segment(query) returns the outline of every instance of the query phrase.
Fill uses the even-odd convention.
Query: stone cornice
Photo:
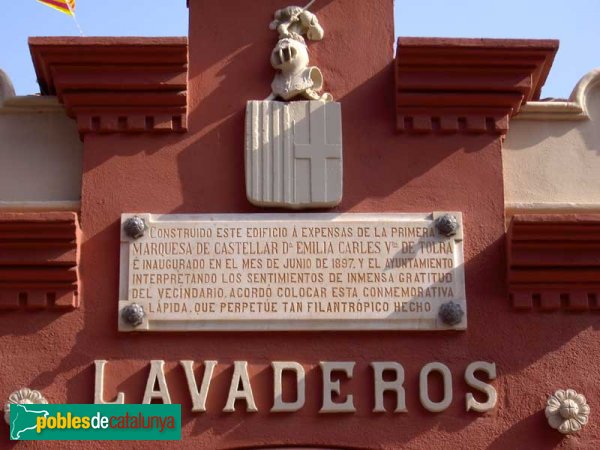
[[[29,39],[29,45],[42,95],[56,95],[59,101],[64,104],[68,115],[76,119],[80,133],[169,132],[185,132],[187,124],[187,38],[110,38],[37,37]]]
[[[80,231],[76,212],[36,212],[22,213],[0,212],[0,309],[71,309],[79,306],[79,272],[78,268],[80,239]]]
[[[395,63],[396,75],[396,106],[398,131],[411,133],[456,132],[504,134],[508,129],[509,118],[518,112],[524,103],[538,98],[558,48],[558,41],[552,40],[457,39],[431,38],[399,38]]]
[[[600,214],[528,214],[513,216],[508,229],[507,239],[508,286],[513,308],[527,310],[558,310],[587,311],[600,309]]]

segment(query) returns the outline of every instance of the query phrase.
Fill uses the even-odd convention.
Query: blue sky
[[[567,97],[578,80],[591,69],[600,66],[600,0],[510,0],[496,1],[468,0],[395,0],[395,19],[396,35],[407,36],[523,38],[560,38],[560,48],[549,78],[542,93],[543,97]],[[87,36],[179,36],[187,34],[187,11],[186,0],[77,0],[77,18]],[[0,31],[0,67],[10,75],[19,96],[38,92],[27,43],[27,36],[79,35],[71,18],[31,0],[2,1],[3,16]],[[260,0],[248,0],[248,5]],[[282,7],[289,3],[282,0]]]

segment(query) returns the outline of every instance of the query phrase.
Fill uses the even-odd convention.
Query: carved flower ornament
[[[579,431],[588,421],[590,409],[584,396],[571,389],[565,390],[558,390],[548,398],[545,413],[549,424],[552,428],[557,429],[564,434],[571,434]]]
[[[4,406],[4,418],[6,423],[10,423],[10,404],[48,404],[48,402],[44,396],[40,392],[36,390],[32,390],[28,388],[22,388],[12,393],[9,397],[7,402]]]

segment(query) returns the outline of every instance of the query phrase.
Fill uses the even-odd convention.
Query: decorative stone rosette
[[[47,400],[40,392],[36,390],[32,390],[28,388],[23,388],[13,392],[9,397],[7,402],[4,406],[4,418],[7,424],[11,423],[10,422],[10,404],[48,404]]]
[[[549,424],[552,428],[557,429],[564,434],[570,434],[578,432],[588,421],[590,409],[584,396],[571,389],[565,390],[558,390],[548,398],[545,413]]]

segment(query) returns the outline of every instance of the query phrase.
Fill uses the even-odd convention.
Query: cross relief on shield
[[[316,16],[305,7],[290,6],[277,11],[270,28],[278,32],[279,39],[271,54],[271,64],[277,71],[271,86],[272,91],[268,98],[262,101],[254,100],[247,103],[246,118],[245,169],[247,198],[254,205],[266,207],[281,207],[293,209],[333,207],[340,203],[342,196],[342,133],[340,104],[332,101],[331,93],[320,93],[323,86],[323,75],[318,67],[310,66],[305,38],[311,40],[321,40],[325,34]]]

